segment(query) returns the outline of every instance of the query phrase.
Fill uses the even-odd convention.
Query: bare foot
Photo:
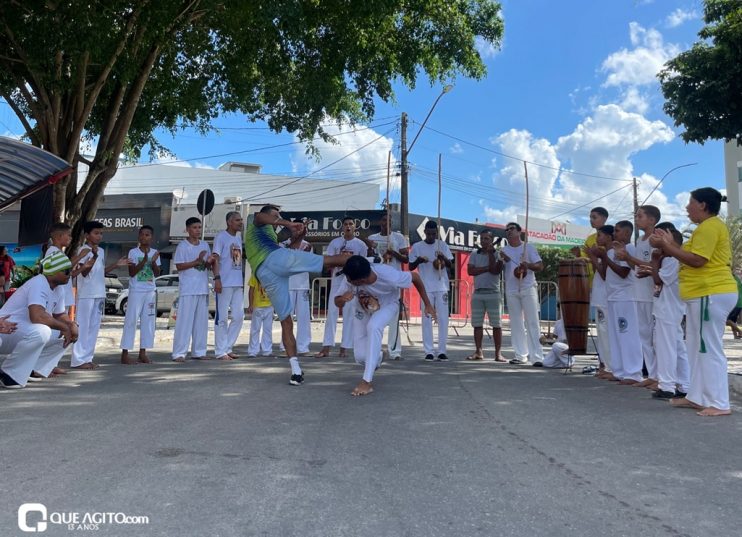
[[[619,381],[619,385],[623,385],[632,386],[638,383],[639,382],[633,379],[624,379]]]
[[[225,361],[229,361],[233,360],[233,359],[228,353],[217,358],[217,360]]]
[[[352,396],[360,396],[367,395],[373,392],[373,388],[371,383],[362,380],[354,389],[351,393]]]
[[[506,363],[509,361],[501,355],[499,353],[495,358],[494,360],[495,362]]]
[[[620,380],[611,373],[609,372],[602,377],[604,380],[616,382]]]
[[[150,364],[152,363],[148,356],[147,356],[146,352],[142,352],[140,351],[138,358],[138,363],[145,364]]]
[[[52,370],[51,375],[52,376],[66,375],[67,373],[67,371],[61,368],[57,367],[56,367]]]
[[[175,358],[171,361],[178,363],[183,363],[186,361],[185,358],[186,357],[177,357],[179,358]]]
[[[634,387],[647,387],[654,383],[655,382],[652,378],[647,378],[640,382],[633,384]]]
[[[702,410],[705,408],[693,402],[684,397],[683,398],[671,399],[670,403],[673,407],[682,408],[690,408],[698,410]]]
[[[702,416],[724,416],[731,415],[731,409],[723,410],[712,407],[708,407],[703,410],[698,412],[697,411],[697,415]]]
[[[120,362],[124,365],[134,365],[135,363],[134,361],[129,358],[127,350],[122,350]]]
[[[195,360],[206,361],[214,359],[210,356],[198,356],[200,357],[193,356],[192,359]]]
[[[342,347],[341,346],[338,355],[341,358],[345,358],[346,356],[346,349]]]
[[[325,346],[323,347],[322,347],[321,351],[316,354],[315,353],[315,358],[324,358],[329,357],[330,352],[330,348],[326,346]]]
[[[653,383],[647,386],[646,385],[646,389],[655,391],[659,389],[659,383],[656,381],[653,382]]]
[[[98,368],[98,365],[92,362],[88,362],[78,366],[73,366],[70,368],[77,370],[94,370]]]
[[[238,355],[235,353],[231,352],[227,354],[233,359],[238,359],[239,355]]]

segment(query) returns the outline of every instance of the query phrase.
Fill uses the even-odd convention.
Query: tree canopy
[[[55,185],[55,219],[77,225],[93,217],[104,188],[115,173],[121,152],[138,159],[144,147],[162,148],[154,133],[163,128],[173,132],[188,126],[207,132],[213,119],[222,113],[239,112],[252,121],[264,120],[273,131],[292,131],[304,140],[323,135],[322,123],[328,119],[360,121],[374,116],[374,99],[393,100],[393,83],[399,81],[412,88],[423,75],[432,83],[449,81],[459,75],[479,79],[486,71],[476,46],[476,37],[498,47],[503,33],[500,3],[491,0],[110,0],[6,0],[0,3],[0,93],[21,121],[30,141],[75,165],[84,161],[89,167],[88,177],[78,192],[76,175]],[[80,154],[80,139],[92,140],[96,153],[88,160]]]
[[[736,140],[742,144],[742,52],[742,0],[704,0],[704,19],[705,25],[699,33],[700,41],[667,63],[665,68],[659,75],[665,100],[664,111],[673,118],[676,126],[682,126],[686,129],[681,135],[684,141],[704,143],[708,139]]]

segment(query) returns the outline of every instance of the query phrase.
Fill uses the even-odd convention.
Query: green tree
[[[742,216],[728,216],[726,221],[729,232],[732,254],[732,270],[738,274],[742,274]]]
[[[83,221],[93,218],[105,186],[115,174],[121,153],[137,160],[143,148],[162,149],[154,133],[161,129],[174,132],[183,127],[194,127],[203,133],[209,130],[212,119],[223,113],[243,113],[250,121],[265,120],[273,131],[290,131],[307,141],[318,135],[327,138],[320,125],[327,119],[359,121],[373,117],[375,99],[393,100],[392,84],[397,80],[413,88],[420,76],[427,76],[430,83],[447,82],[459,75],[479,79],[485,75],[485,68],[476,46],[476,37],[498,47],[504,30],[499,5],[495,0],[94,0],[3,0],[0,4],[0,93],[21,121],[30,142],[61,157],[74,166],[83,161],[89,166],[88,176],[79,190],[74,175],[55,185],[54,218],[72,224],[77,238]],[[96,145],[94,157],[86,160],[80,153],[80,140],[87,138]]]
[[[666,68],[658,74],[666,101],[664,111],[673,118],[676,126],[682,126],[686,129],[681,135],[684,141],[703,143],[708,139],[736,140],[742,144],[742,54],[742,0],[704,0],[704,26],[698,34],[701,40],[666,64]]]
[[[563,259],[568,259],[575,258],[569,249],[556,247],[544,246],[537,246],[537,251],[544,265],[544,270],[536,274],[539,281],[550,281],[558,284],[558,278],[559,262]]]

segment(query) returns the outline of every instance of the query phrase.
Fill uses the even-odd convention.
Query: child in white
[[[567,353],[569,349],[567,343],[563,320],[559,319],[555,324],[554,329],[554,334],[557,339],[553,344],[550,351],[544,356],[543,367],[548,368],[564,368],[571,367],[574,359]]]
[[[186,221],[188,237],[179,243],[174,254],[174,261],[179,274],[179,295],[172,358],[175,362],[184,362],[190,342],[191,346],[191,358],[196,359],[206,359],[208,322],[208,270],[213,264],[213,258],[208,244],[200,239],[202,224],[198,218],[192,217]]]
[[[409,251],[410,271],[417,269],[432,305],[435,310],[438,323],[438,345],[437,353],[434,346],[433,327],[433,317],[423,315],[422,321],[423,343],[426,360],[434,360],[436,355],[441,360],[447,360],[447,337],[449,314],[448,296],[449,290],[448,268],[450,268],[453,257],[447,244],[438,238],[438,225],[434,222],[429,220],[424,227],[425,240],[414,243]]]
[[[248,349],[248,357],[255,357],[259,353],[264,356],[268,356],[272,355],[272,327],[273,323],[274,309],[264,289],[259,283],[253,274],[249,282],[249,302],[248,311],[251,315],[251,320],[249,344]]]
[[[154,278],[160,274],[160,265],[159,252],[149,246],[152,239],[152,228],[144,225],[139,231],[139,245],[128,252],[129,273],[129,291],[127,299],[127,305],[120,347],[122,351],[121,364],[132,364],[127,353],[134,348],[135,335],[138,321],[140,329],[139,363],[151,363],[145,351],[154,347],[154,340],[156,321],[156,292]]]
[[[596,314],[597,348],[599,361],[603,365],[603,369],[598,376],[607,380],[616,380],[612,373],[609,337],[608,305],[605,278],[607,268],[597,253],[611,249],[613,240],[613,226],[609,225],[598,228],[596,239],[596,244],[586,251],[594,269],[594,273],[590,298],[590,306],[594,308]]]
[[[214,239],[213,248],[213,254],[215,258],[214,269],[214,287],[216,295],[216,313],[214,326],[215,346],[215,356],[222,360],[229,360],[238,357],[233,352],[233,348],[239,336],[244,320],[244,304],[243,243],[242,234],[243,220],[239,212],[231,211],[226,214],[227,229],[219,232]]]
[[[311,342],[311,322],[310,299],[310,285],[308,272],[304,272],[299,274],[295,274],[289,277],[289,289],[293,313],[296,317],[296,334],[297,352],[301,354],[305,354],[309,352],[309,346]],[[296,241],[288,239],[280,244],[284,247],[297,249],[304,251],[311,251],[311,247],[310,243],[300,238]],[[282,342],[280,350],[284,350]]]

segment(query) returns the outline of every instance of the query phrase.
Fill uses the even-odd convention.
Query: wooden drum
[[[559,262],[558,281],[562,318],[569,348],[569,354],[587,353],[587,344],[589,313],[590,292],[587,265],[584,260],[576,259],[566,259]]]

